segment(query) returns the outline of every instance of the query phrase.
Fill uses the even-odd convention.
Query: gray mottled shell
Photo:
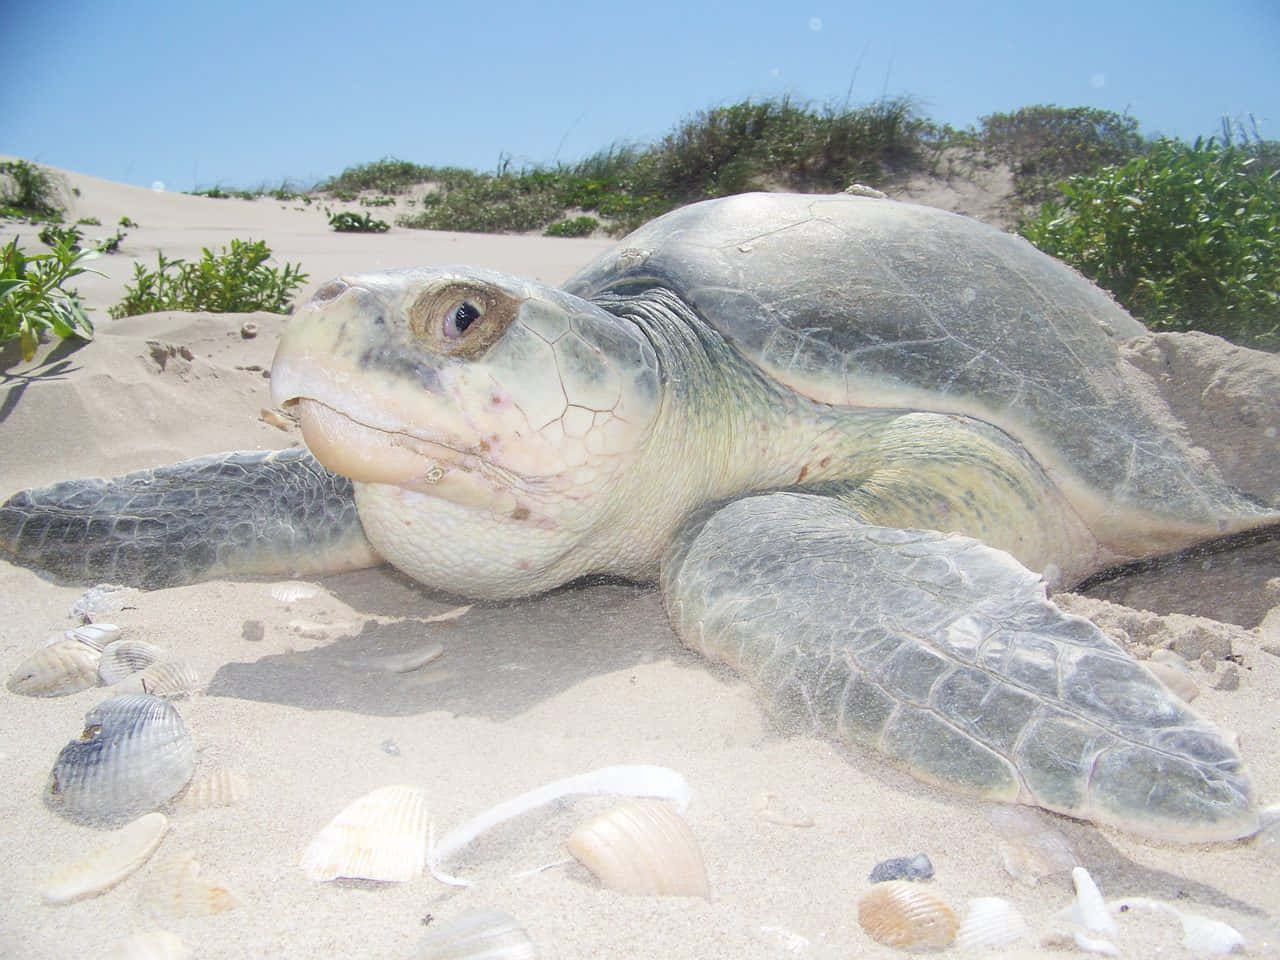
[[[931,207],[863,197],[748,194],[686,206],[646,224],[569,281],[563,289],[586,299],[662,286],[674,292],[751,362],[797,392],[827,404],[959,413],[989,421],[1019,439],[1044,464],[1071,471],[1079,483],[1112,501],[1205,525],[1223,516],[1255,516],[1258,510],[1240,500],[1149,412],[1155,398],[1123,365],[1117,343],[1146,330],[1092,283],[1020,238],[979,222]]]
[[[107,700],[86,714],[84,732],[60,751],[44,794],[50,806],[69,818],[93,822],[118,822],[155,809],[179,792],[191,778],[194,768],[194,744],[175,708],[160,698],[144,695],[127,695]]]

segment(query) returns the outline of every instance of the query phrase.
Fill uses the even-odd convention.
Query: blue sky
[[[1258,118],[1265,136],[1280,139],[1280,4],[1275,0],[1114,0],[879,3],[740,0],[729,5],[641,0],[552,3],[504,0],[432,2],[172,2],[13,2],[0,13],[0,151],[122,182],[189,190],[198,185],[254,186],[290,178],[307,183],[380,156],[493,171],[504,154],[518,165],[573,161],[613,143],[653,141],[690,113],[714,105],[786,94],[818,105],[843,101],[852,81],[852,103],[865,103],[882,95],[911,95],[933,119],[966,127],[983,114],[1039,103],[1094,106],[1135,115],[1144,131],[1192,138],[1217,132],[1220,115]]]

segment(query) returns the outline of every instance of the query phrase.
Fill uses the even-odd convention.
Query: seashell
[[[184,660],[162,660],[137,674],[128,681],[129,685],[136,684],[141,692],[155,696],[170,698],[185,697],[200,690],[199,674],[191,664]]]
[[[104,684],[113,685],[163,660],[167,653],[161,648],[148,642],[135,639],[123,639],[110,643],[102,652],[102,657],[98,667],[98,674]]]
[[[137,870],[151,855],[158,846],[167,827],[167,818],[161,813],[148,813],[112,834],[107,841],[85,857],[57,871],[40,889],[40,894],[45,903],[60,904],[105,891]]]
[[[873,884],[895,880],[904,880],[917,881],[931,879],[934,875],[934,868],[929,858],[923,852],[911,857],[901,857],[888,859],[877,864],[869,874],[868,881]]]
[[[91,821],[120,821],[154,809],[178,793],[191,777],[194,767],[194,745],[178,713],[167,701],[147,695],[129,695],[109,699],[85,714],[85,728],[79,739],[69,742],[58,755],[45,791],[46,803],[67,817]]]
[[[234,770],[224,767],[220,767],[210,771],[195,779],[191,784],[183,800],[184,805],[194,809],[205,809],[231,806],[243,800],[248,793],[248,781],[243,775]]]
[[[311,880],[328,881],[341,877],[391,882],[406,882],[423,873],[426,859],[426,810],[423,790],[410,786],[387,786],[374,791],[352,802],[331,820],[314,838],[303,854],[300,866]]]
[[[958,927],[956,916],[949,906],[939,898],[915,882],[897,880],[876,884],[858,900],[858,920],[863,929],[877,942],[890,946],[911,950],[947,948],[955,941]]]
[[[1030,929],[1025,919],[1013,904],[1001,897],[980,897],[971,899],[967,903],[964,918],[957,931],[955,945],[959,948],[994,948],[1008,945],[1030,936]]]
[[[1115,920],[1105,902],[1099,889],[1086,869],[1082,867],[1075,867],[1072,871],[1072,879],[1076,892],[1075,902],[1066,910],[1067,917],[1080,927],[1092,933],[1115,935],[1117,931]]]
[[[765,821],[783,826],[802,828],[812,827],[815,823],[810,815],[800,806],[784,802],[776,793],[764,792],[758,796],[755,805],[756,812]]]
[[[1042,878],[1071,869],[1078,863],[1065,836],[1031,809],[1007,805],[996,805],[989,810],[989,819],[998,832],[996,845],[1004,869],[1012,877],[1027,886],[1035,886]]]
[[[286,604],[290,604],[312,599],[320,594],[320,589],[312,584],[299,581],[288,581],[274,584],[270,587],[270,595],[279,602]]]
[[[139,589],[122,585],[100,584],[89,589],[78,598],[71,611],[71,617],[89,620],[99,616],[113,615],[134,606],[141,593]]]
[[[187,917],[210,916],[238,907],[239,901],[223,883],[200,876],[202,866],[195,858],[194,852],[186,851],[158,867],[144,885],[139,898],[143,912],[155,918],[169,921]]]
[[[698,844],[688,823],[668,804],[660,800],[642,799],[624,803],[578,827],[567,841],[568,850],[609,889],[632,894],[709,897],[706,869]]]
[[[106,955],[106,960],[186,960],[191,954],[190,949],[186,948],[177,936],[166,931],[156,930],[127,937],[117,942]]]
[[[1244,951],[1245,941],[1239,931],[1225,923],[1196,914],[1187,913],[1168,903],[1144,897],[1131,897],[1123,900],[1110,902],[1107,906],[1114,913],[1120,913],[1137,908],[1174,916],[1179,920],[1182,931],[1182,946],[1197,954],[1222,955]]]
[[[439,642],[430,642],[401,653],[367,657],[356,660],[341,660],[340,665],[352,669],[397,673],[408,673],[420,668],[440,657],[445,649]]]
[[[121,627],[107,623],[87,623],[66,631],[63,635],[66,639],[79,642],[90,648],[101,652],[110,644],[118,640],[123,632]]]
[[[65,695],[98,685],[99,652],[81,642],[61,637],[54,642],[35,651],[10,674],[6,686],[12,692],[29,696],[51,697]]]
[[[416,618],[418,623],[435,623],[452,621],[459,618],[469,612],[472,608],[473,604],[468,604],[452,608],[441,613],[420,618]]]
[[[477,910],[447,920],[432,928],[420,943],[413,957],[417,960],[533,960],[536,956],[536,948],[526,932],[508,915],[493,910]]]

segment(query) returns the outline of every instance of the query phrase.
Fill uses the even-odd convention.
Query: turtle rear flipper
[[[155,589],[221,577],[319,574],[376,565],[382,562],[367,543],[356,514],[351,482],[324,469],[306,450],[294,450],[217,454],[111,479],[84,479],[18,492],[0,507],[0,556],[72,582],[110,582]]]
[[[1042,580],[1007,554],[968,537],[869,525],[835,500],[807,495],[780,493],[742,499],[690,521],[663,560],[662,583],[670,618],[687,645],[738,670],[761,689],[784,719],[837,739],[870,746],[901,762],[919,778],[988,799],[1034,804],[1065,814],[1169,839],[1200,841],[1243,837],[1259,829],[1259,813],[1241,759],[1225,735],[1200,719],[1089,621],[1065,614],[1047,599]]]

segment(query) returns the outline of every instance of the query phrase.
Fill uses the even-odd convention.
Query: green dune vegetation
[[[1038,105],[981,117],[975,126],[959,129],[929,121],[908,99],[887,99],[866,105],[816,108],[781,98],[717,106],[687,117],[655,143],[613,145],[576,163],[516,168],[505,158],[494,172],[428,166],[390,157],[349,168],[305,191],[288,182],[247,192],[212,187],[197,191],[206,196],[263,197],[323,205],[335,230],[385,230],[386,224],[365,214],[330,214],[328,202],[399,209],[399,227],[484,232],[539,231],[552,236],[619,235],[683,203],[756,189],[837,192],[857,183],[892,193],[909,180],[953,177],[1002,166],[1012,178],[1011,221],[1027,239],[1091,277],[1152,329],[1204,330],[1252,347],[1280,350],[1280,143],[1237,121],[1225,120],[1216,136],[1191,142],[1141,135],[1136,118],[1093,108]],[[0,214],[57,218],[56,184],[30,163],[0,167]],[[10,310],[0,311],[0,337],[13,337]]]

